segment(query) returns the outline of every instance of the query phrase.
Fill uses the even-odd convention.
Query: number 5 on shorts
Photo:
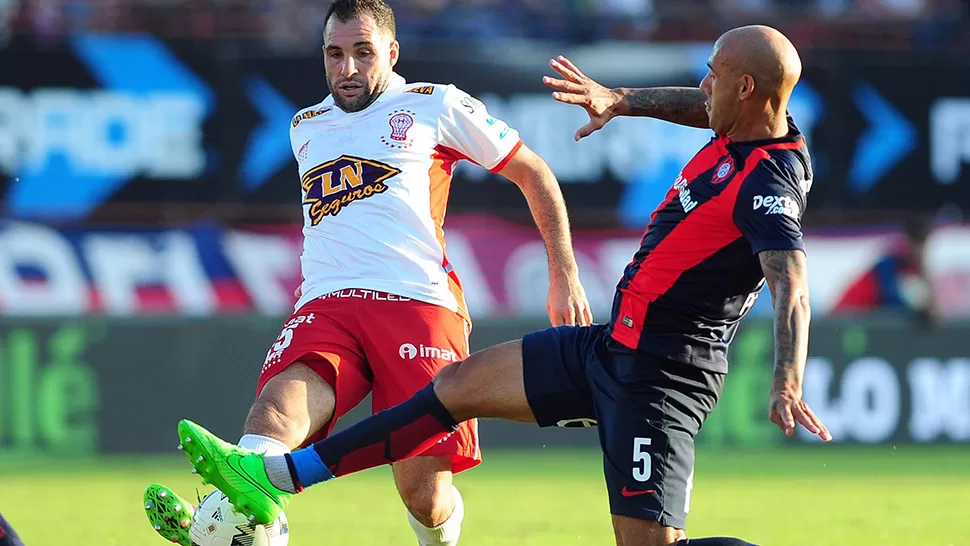
[[[633,478],[639,482],[645,482],[650,479],[652,472],[651,458],[649,453],[645,449],[650,446],[652,442],[651,438],[635,437],[633,447],[633,461],[635,465],[633,468]]]

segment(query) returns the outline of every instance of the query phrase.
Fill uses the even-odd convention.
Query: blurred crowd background
[[[820,246],[821,277],[839,287],[820,308],[823,315],[906,309],[933,323],[940,317],[970,316],[970,264],[949,258],[968,232],[962,226],[970,182],[961,169],[966,154],[962,81],[970,80],[970,65],[961,53],[970,47],[970,3],[959,0],[392,0],[404,53],[399,70],[410,79],[453,82],[484,100],[493,113],[514,124],[553,167],[565,190],[578,240],[596,242],[598,230],[634,237],[683,164],[709,135],[647,120],[622,120],[577,148],[567,137],[582,120],[581,111],[554,104],[537,81],[550,55],[567,51],[592,75],[611,85],[697,84],[712,41],[727,28],[756,22],[776,25],[798,45],[806,71],[791,107],[812,146],[817,176],[804,222],[810,240]],[[293,112],[327,94],[318,55],[326,0],[0,0],[0,100],[0,159],[4,159],[5,218],[56,227],[151,225],[156,230],[208,222],[220,229],[299,225],[301,212],[290,191],[296,171],[287,149],[286,120]],[[516,240],[511,231],[526,228],[523,241],[535,237],[522,197],[483,172],[463,166],[455,180],[449,225],[454,238],[475,239],[464,226],[481,225],[476,216],[501,224],[499,240]],[[541,313],[540,301],[516,307],[506,272],[482,267],[491,292],[474,305],[502,314]],[[123,102],[177,91],[197,110],[168,111],[153,101],[132,118]],[[595,258],[602,270],[600,307],[607,310],[614,266]],[[16,277],[43,286],[44,268],[21,267]],[[47,100],[50,89],[77,91],[70,104]],[[248,290],[232,309],[253,309],[261,299]],[[930,244],[938,226],[950,226],[945,246]],[[264,311],[283,312],[290,303],[278,295]],[[861,267],[840,251],[854,241]],[[16,297],[0,298],[0,309],[14,312]],[[118,110],[87,107],[106,97]],[[84,309],[105,312],[101,298]],[[479,255],[495,244],[486,241],[474,247]],[[771,307],[764,301],[754,310],[766,316]],[[96,183],[90,175],[120,178]],[[138,295],[133,310],[147,306]],[[43,310],[28,299],[23,307]]]
[[[615,39],[645,41],[702,41],[714,39],[727,26],[742,23],[753,17],[772,22],[805,47],[898,49],[903,48],[959,48],[968,46],[967,3],[961,0],[393,0],[401,36],[409,42],[478,42],[501,39],[536,39],[575,43]],[[51,42],[66,34],[97,32],[146,32],[168,37],[198,40],[256,40],[276,49],[303,48],[319,40],[319,22],[328,2],[309,0],[0,0],[0,35],[7,38],[15,34],[28,35],[41,42]]]

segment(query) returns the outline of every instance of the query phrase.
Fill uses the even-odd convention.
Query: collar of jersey
[[[378,97],[372,105],[383,102],[385,100],[398,94],[406,84],[406,79],[395,72],[392,72],[389,78],[387,87],[383,93]],[[354,115],[362,112],[347,113],[335,106],[332,94],[328,96],[323,103],[323,107],[333,107],[335,112],[339,115]]]
[[[789,133],[784,136],[773,138],[737,142],[731,140],[726,137],[717,137],[720,142],[723,146],[732,145],[753,148],[783,143],[800,144],[804,144],[804,139],[802,134],[795,124],[791,115],[787,113],[787,121],[789,129]]]

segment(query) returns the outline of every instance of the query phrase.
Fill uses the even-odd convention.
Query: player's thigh
[[[723,377],[683,365],[662,360],[611,353],[603,359],[603,366],[587,370],[596,412],[611,511],[612,515],[658,523],[637,524],[620,519],[620,530],[629,529],[666,528],[666,533],[685,529],[693,481],[694,457],[694,437],[714,406],[720,393]]]
[[[593,357],[603,331],[603,326],[595,325],[590,327],[566,326],[546,329],[528,334],[521,340],[506,342],[475,353],[463,362],[443,370],[436,380],[436,393],[456,419],[471,417],[499,418],[524,422],[534,422],[542,426],[588,426],[595,423],[593,409],[585,377],[586,360]]]
[[[354,311],[351,301],[317,299],[306,304],[285,322],[281,333],[267,354],[257,386],[257,407],[261,404],[282,411],[291,418],[308,422],[305,443],[326,437],[336,420],[357,405],[370,391],[371,379],[360,344],[354,333],[345,327]]]
[[[535,422],[525,391],[523,373],[521,341],[517,340],[504,343],[476,352],[463,361],[444,368],[434,380],[435,393],[454,418],[459,422],[475,418],[498,418],[522,422]]]

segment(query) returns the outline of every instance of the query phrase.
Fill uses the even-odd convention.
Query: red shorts
[[[257,396],[267,381],[293,363],[300,362],[311,368],[334,388],[336,399],[334,417],[324,429],[316,432],[307,440],[306,445],[327,437],[339,419],[372,393],[372,412],[377,412],[403,402],[429,383],[439,370],[451,363],[467,357],[470,326],[459,314],[440,306],[372,290],[345,289],[308,302],[287,320],[280,335],[268,352],[258,383]],[[481,460],[476,419],[462,423],[459,430],[427,451],[422,455],[452,455],[454,473],[475,467]]]

